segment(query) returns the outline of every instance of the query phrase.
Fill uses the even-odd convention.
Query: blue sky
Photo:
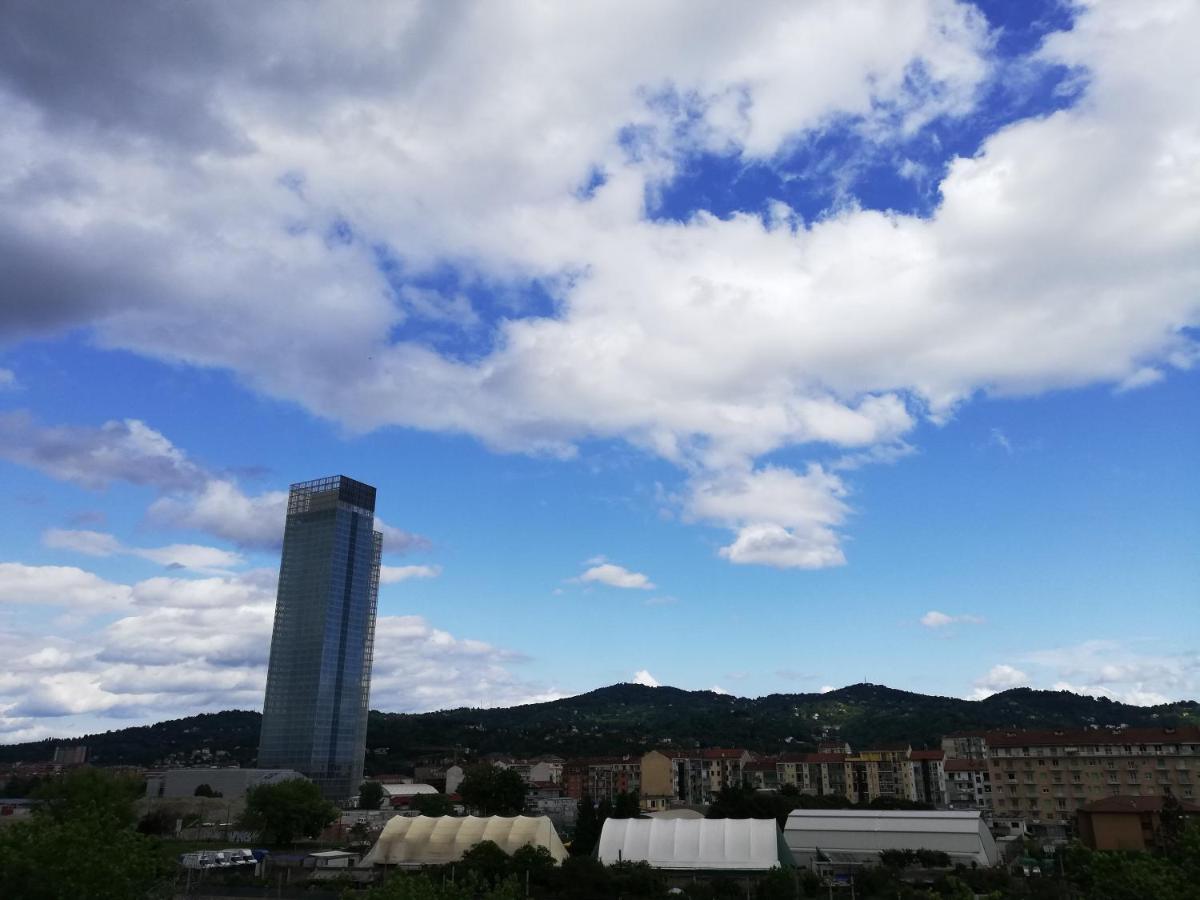
[[[669,3],[579,12],[425,6],[343,19],[333,7],[276,29],[285,8],[244,17],[201,3],[179,18],[106,21],[92,42],[79,23],[30,7],[16,21],[22,51],[0,55],[0,113],[15,124],[0,145],[0,259],[0,488],[10,512],[0,524],[0,742],[74,733],[229,707],[260,707],[286,485],[336,472],[377,484],[386,551],[372,706],[397,710],[530,702],[629,679],[753,695],[869,682],[970,698],[1026,683],[1146,703],[1196,696],[1199,509],[1200,146],[1190,38],[1200,37],[1195,10],[1149,3],[1137,17],[1115,5],[930,3],[781,5],[730,22],[715,7],[697,21]]]

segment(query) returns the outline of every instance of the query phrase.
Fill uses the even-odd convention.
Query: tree
[[[639,798],[637,792],[623,792],[616,795],[611,818],[619,819],[638,818],[641,813]]]
[[[86,897],[92,900],[125,900],[132,897],[145,898],[169,895],[173,867],[161,851],[160,842],[134,831],[133,800],[141,790],[138,780],[114,776],[101,770],[81,769],[45,784],[38,794],[47,802],[35,810],[29,821],[0,828],[0,897],[33,900]]]
[[[526,784],[516,771],[487,764],[481,764],[468,768],[458,792],[467,806],[477,811],[481,815],[519,815],[524,809]]]
[[[598,818],[596,809],[590,797],[585,794],[577,804],[577,814],[574,835],[571,842],[570,852],[574,855],[590,855],[599,840],[602,822]]]
[[[359,794],[358,805],[359,809],[378,810],[384,798],[385,791],[382,784],[376,781],[364,781],[359,788]]]
[[[242,827],[260,832],[266,841],[275,845],[290,845],[298,836],[315,837],[339,814],[337,808],[323,797],[316,785],[306,779],[294,778],[276,784],[256,786],[247,792],[245,808],[241,821]]]
[[[196,787],[193,796],[211,798],[219,798],[223,796],[221,792],[214,790],[208,783],[202,783]]]
[[[493,887],[500,882],[508,875],[511,858],[501,847],[491,840],[484,840],[474,845],[464,853],[461,859],[461,865],[467,872],[472,873],[489,887]]]
[[[446,794],[420,794],[414,796],[410,803],[410,808],[425,816],[436,817],[454,815],[454,804]]]

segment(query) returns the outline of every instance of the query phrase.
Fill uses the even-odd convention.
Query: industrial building
[[[889,850],[932,850],[946,853],[954,864],[992,866],[1000,862],[1000,852],[979,811],[795,810],[789,815],[783,837],[798,865],[816,868],[816,863],[827,862],[850,865],[873,865],[879,863],[881,852]]]

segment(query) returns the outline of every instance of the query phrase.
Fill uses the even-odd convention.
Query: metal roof
[[[926,849],[946,852],[957,861],[974,861],[982,865],[994,865],[1000,858],[994,839],[978,811],[795,810],[789,815],[784,831],[786,843],[797,856],[813,856],[816,852],[841,851],[858,854],[862,858],[877,857],[881,851],[892,849]]]

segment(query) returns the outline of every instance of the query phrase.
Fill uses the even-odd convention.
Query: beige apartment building
[[[913,771],[909,761],[910,749],[909,745],[897,745],[861,751],[845,758],[847,796],[855,803],[865,804],[882,797],[909,800],[916,800],[916,789]]]
[[[673,804],[698,805],[711,803],[717,793],[726,787],[745,784],[746,767],[752,760],[751,754],[743,749],[699,749],[686,751],[661,750],[650,751],[640,759],[640,794],[642,808],[652,811],[665,808]]]
[[[1019,818],[1049,833],[1065,832],[1074,825],[1079,809],[1102,798],[1113,796],[1161,797],[1169,793],[1186,802],[1194,799],[1200,777],[1200,727],[1184,726],[1176,728],[1132,728],[1120,730],[1099,729],[1084,731],[996,732],[987,733],[987,763],[992,789],[994,814],[998,817]]]

